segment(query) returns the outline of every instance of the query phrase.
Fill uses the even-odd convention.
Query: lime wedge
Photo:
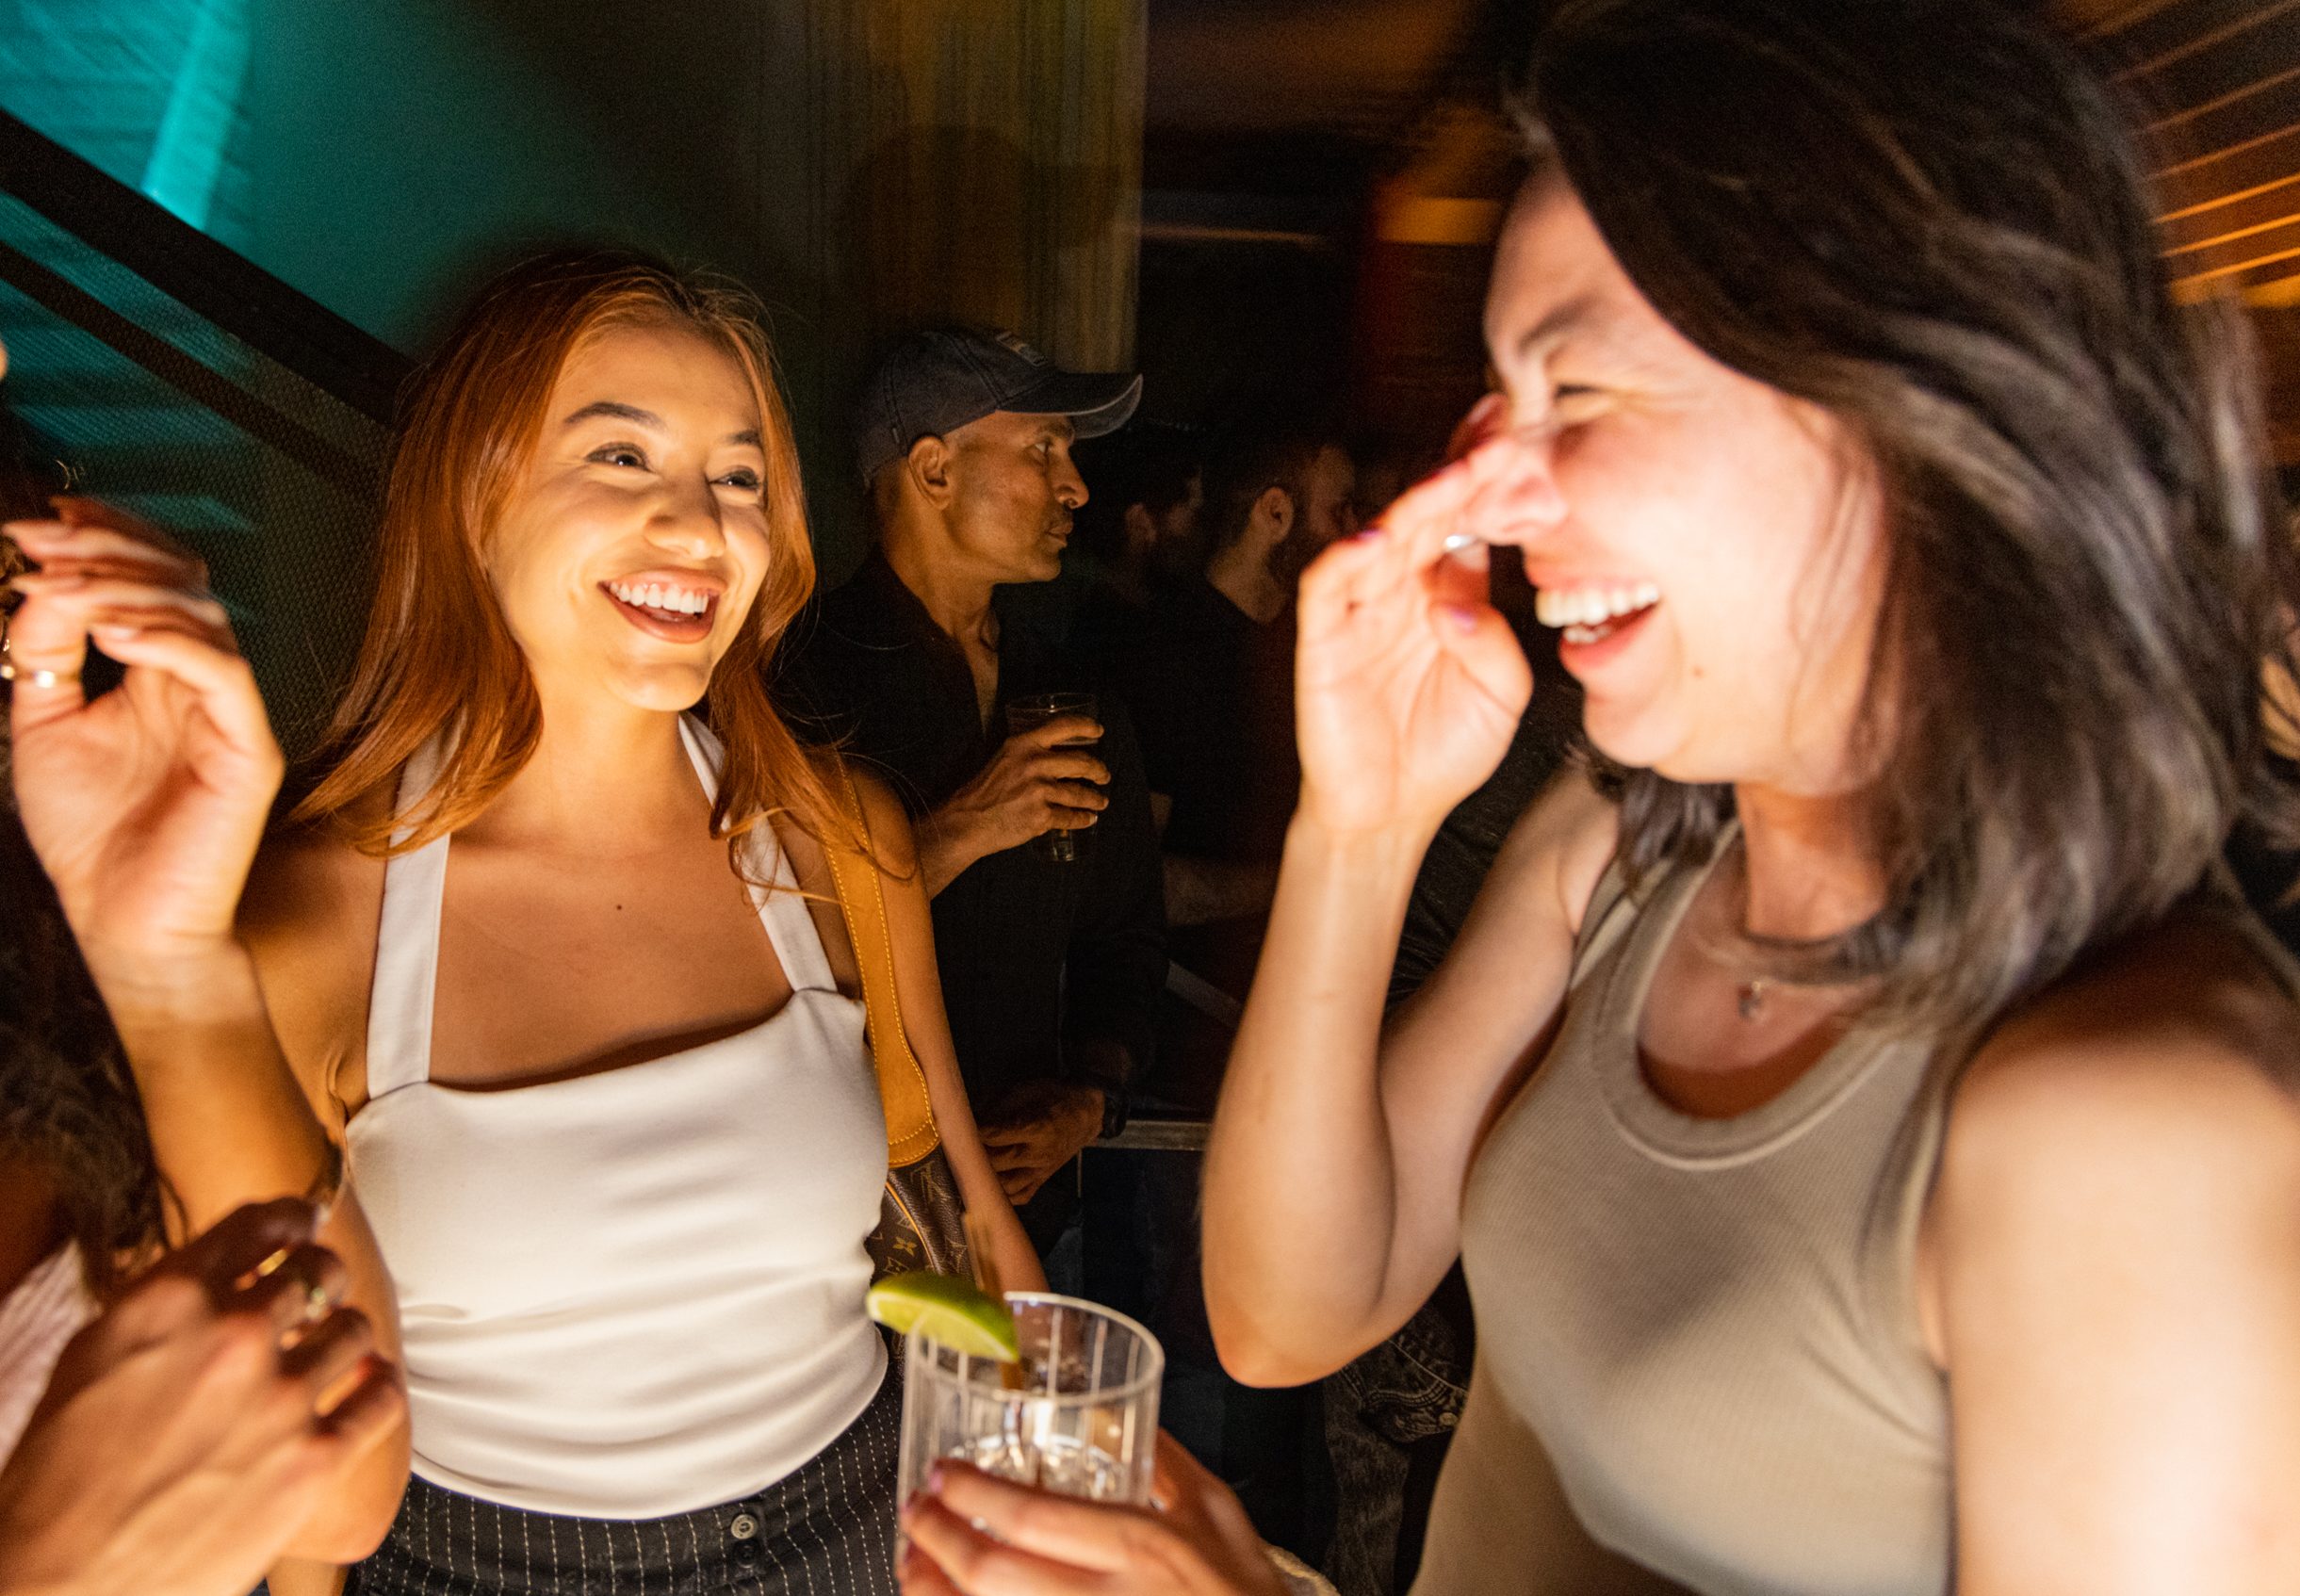
[[[916,1332],[971,1357],[987,1358],[1013,1364],[1020,1359],[1014,1319],[1005,1305],[979,1290],[970,1280],[928,1272],[913,1272],[894,1276],[871,1286],[865,1301],[871,1318],[901,1334]]]

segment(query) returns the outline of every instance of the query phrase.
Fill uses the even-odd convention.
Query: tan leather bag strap
[[[891,942],[878,868],[868,855],[824,839],[824,852],[861,976],[873,1064],[886,1119],[889,1164],[897,1168],[915,1164],[932,1154],[940,1143],[927,1084],[902,1020]],[[841,759],[839,784],[846,813],[862,838],[869,839],[868,822],[853,774]]]

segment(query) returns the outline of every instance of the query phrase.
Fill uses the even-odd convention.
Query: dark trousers
[[[524,1511],[469,1497],[414,1477],[384,1545],[351,1571],[345,1596],[894,1596],[892,1555],[900,1406],[900,1377],[891,1369],[883,1389],[855,1424],[797,1472],[748,1496],[707,1509],[643,1521],[597,1520]]]

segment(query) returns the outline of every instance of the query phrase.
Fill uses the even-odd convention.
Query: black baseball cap
[[[865,383],[854,420],[856,462],[866,483],[922,436],[944,434],[998,411],[1030,415],[1057,415],[1071,418],[1079,438],[1101,436],[1123,426],[1138,406],[1141,376],[1117,372],[1078,373],[1062,370],[1014,334],[952,327],[909,334],[889,349]]]

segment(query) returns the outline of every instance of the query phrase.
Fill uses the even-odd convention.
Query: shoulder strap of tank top
[[[1635,916],[1627,911],[1632,904],[1618,853],[1607,863],[1592,891],[1577,932],[1567,992],[1576,991],[1590,970],[1618,941]]]
[[[744,884],[792,990],[836,990],[836,981],[786,853],[770,824],[762,821],[746,834],[752,877]],[[708,799],[715,803],[725,747],[712,732],[691,715],[680,717],[682,741]]]
[[[1577,987],[1601,960],[1623,938],[1638,919],[1637,910],[1642,899],[1652,897],[1651,891],[1639,895],[1630,891],[1621,855],[1617,850],[1598,880],[1584,913],[1575,945],[1568,992]],[[1730,846],[1737,834],[1737,821],[1729,822],[1714,844],[1717,852]],[[1672,866],[1672,870],[1700,867]]]
[[[416,851],[393,855],[386,861],[367,1031],[367,1092],[370,1099],[428,1079],[445,874],[450,838],[442,836]],[[404,815],[430,787],[440,764],[441,745],[436,738],[411,757],[402,770],[395,799],[396,812]],[[403,828],[395,837],[395,843],[410,834]]]
[[[889,1164],[898,1169],[924,1160],[940,1143],[925,1079],[903,1024],[892,950],[878,867],[869,855],[825,838],[824,851],[853,944],[864,988],[868,1031],[887,1129]],[[851,772],[840,760],[837,789],[855,833],[868,841],[868,821]]]

